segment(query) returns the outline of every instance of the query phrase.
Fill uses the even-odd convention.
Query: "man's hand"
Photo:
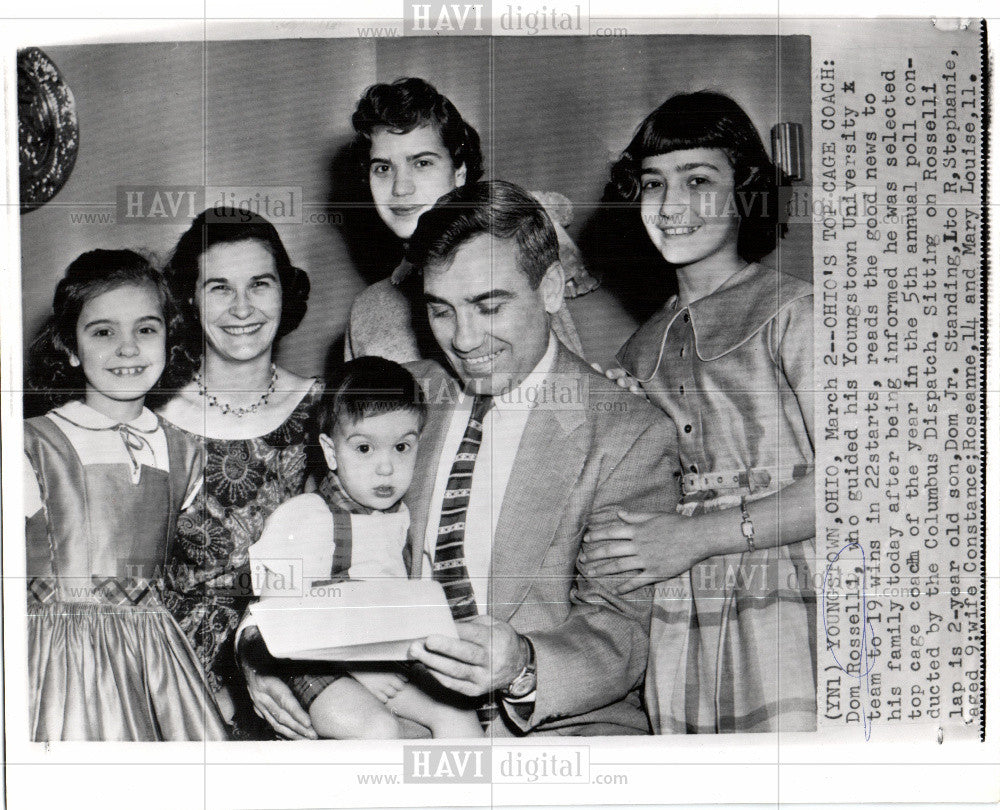
[[[511,625],[488,616],[479,616],[469,621],[457,623],[458,640],[436,634],[410,645],[409,656],[425,665],[432,676],[444,686],[463,695],[477,697],[508,686],[528,663],[530,651]]]
[[[308,713],[304,710],[287,685],[279,677],[265,673],[267,661],[269,657],[257,627],[248,627],[241,636],[238,648],[238,657],[251,699],[257,712],[272,726],[277,733],[289,739],[319,739],[312,725]]]

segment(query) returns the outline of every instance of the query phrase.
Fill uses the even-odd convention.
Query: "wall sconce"
[[[803,181],[805,173],[804,136],[802,124],[791,122],[781,122],[772,127],[771,134],[772,158],[774,162],[791,181]]]

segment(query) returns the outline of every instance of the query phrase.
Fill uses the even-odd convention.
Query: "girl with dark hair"
[[[774,249],[782,233],[777,210],[779,176],[747,114],[731,99],[715,93],[702,92],[672,97],[646,118],[612,172],[623,201],[634,203],[649,238],[676,275],[679,293],[637,331],[618,354],[627,377],[608,372],[624,387],[637,383],[677,426],[682,470],[682,495],[677,514],[620,514],[590,530],[585,558],[588,573],[621,576],[620,593],[665,580],[653,614],[646,696],[653,727],[659,733],[814,730],[815,726],[814,459],[812,285],[757,263]]]
[[[419,217],[453,188],[478,182],[484,173],[479,134],[460,114],[451,101],[423,79],[411,77],[369,87],[358,103],[351,120],[356,134],[353,147],[359,172],[365,176],[374,207],[383,224],[399,239],[400,251],[415,231]],[[414,288],[410,265],[403,260],[389,278],[367,287],[353,302],[345,343],[345,359],[375,354],[401,363],[437,354],[437,346],[426,325],[422,300]],[[567,280],[566,299],[585,294],[598,284],[584,269],[575,245],[561,226],[559,213],[571,207],[563,195],[535,193],[556,224]],[[553,329],[564,344],[582,357],[583,349],[577,329],[565,305],[553,317]]]
[[[131,741],[226,739],[225,726],[206,690],[204,676],[183,633],[161,603],[158,581],[163,571],[178,512],[193,499],[201,481],[202,459],[198,446],[143,406],[147,395],[159,381],[179,379],[185,372],[185,355],[179,343],[179,317],[162,277],[141,255],[128,250],[94,250],[73,261],[56,290],[52,318],[32,348],[29,389],[55,406],[45,415],[25,421],[25,500],[27,555],[30,733],[33,740],[108,740]]]
[[[305,272],[293,266],[275,226],[261,216],[242,210],[230,217],[208,210],[199,215],[179,240],[166,270],[171,289],[193,325],[189,342],[201,365],[195,374],[160,411],[163,417],[206,446],[205,487],[178,521],[166,602],[203,662],[213,691],[237,738],[268,736],[271,732],[253,713],[233,647],[234,632],[252,596],[246,549],[259,538],[265,519],[284,501],[304,491],[307,472],[307,425],[323,387],[317,379],[306,379],[278,366],[273,358],[276,342],[298,326],[305,314],[310,284]]]

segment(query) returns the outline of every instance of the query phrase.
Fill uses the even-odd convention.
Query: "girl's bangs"
[[[661,115],[649,121],[640,134],[638,159],[676,151],[704,148],[721,148],[731,159],[732,141],[719,131],[716,120],[708,121],[701,116]]]

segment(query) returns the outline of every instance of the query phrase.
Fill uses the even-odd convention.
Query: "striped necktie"
[[[451,469],[444,494],[433,564],[433,578],[441,583],[456,622],[478,616],[478,610],[465,559],[464,545],[466,520],[470,497],[473,472],[483,436],[483,420],[493,401],[490,395],[476,395],[468,424]]]

